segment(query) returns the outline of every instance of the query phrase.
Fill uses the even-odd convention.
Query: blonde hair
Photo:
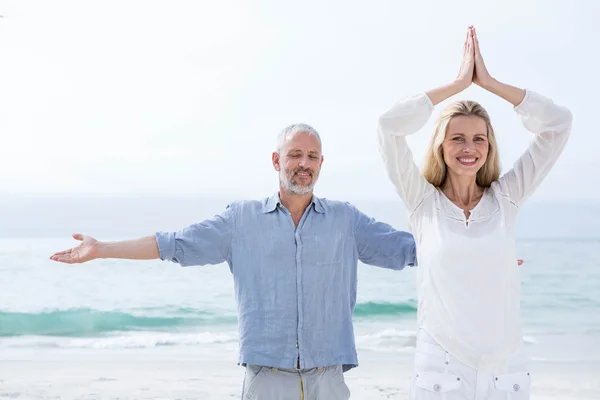
[[[474,116],[483,119],[486,124],[487,130],[487,138],[489,146],[487,158],[484,164],[477,173],[476,178],[476,183],[481,187],[489,187],[491,183],[499,178],[500,172],[500,164],[497,145],[495,138],[494,131],[488,113],[479,103],[472,101],[465,100],[452,103],[445,107],[437,118],[433,135],[429,144],[422,173],[425,178],[428,182],[436,187],[442,186],[446,180],[447,176],[447,168],[442,151],[442,145],[451,119],[457,116]]]

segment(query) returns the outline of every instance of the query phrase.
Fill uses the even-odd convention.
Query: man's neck
[[[306,209],[312,201],[313,193],[311,192],[304,195],[300,195],[289,192],[282,188],[280,188],[279,195],[280,201],[283,206],[293,215],[303,215]]]

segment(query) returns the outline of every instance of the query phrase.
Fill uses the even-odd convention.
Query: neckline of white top
[[[470,214],[469,218],[466,217],[463,209],[450,200],[440,188],[436,188],[436,190],[440,199],[441,210],[447,217],[458,220],[465,223],[467,227],[471,223],[477,220],[484,219],[489,217],[495,212],[484,212],[484,210],[489,209],[489,205],[494,204],[491,194],[492,190],[491,188],[485,188],[482,196],[478,203],[473,208],[469,210]]]

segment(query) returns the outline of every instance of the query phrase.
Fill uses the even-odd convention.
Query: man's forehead
[[[321,143],[319,138],[315,135],[311,133],[304,131],[299,131],[287,136],[285,141],[288,151],[295,149],[301,150],[316,151],[321,151]]]

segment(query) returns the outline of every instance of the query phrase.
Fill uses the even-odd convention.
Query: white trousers
[[[530,373],[527,366],[527,358],[523,350],[518,351],[505,366],[494,371],[479,371],[463,364],[453,357],[433,340],[425,330],[420,329],[417,336],[414,372],[411,381],[411,400],[528,400],[530,395]]]

